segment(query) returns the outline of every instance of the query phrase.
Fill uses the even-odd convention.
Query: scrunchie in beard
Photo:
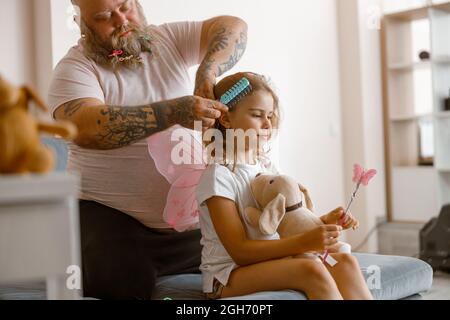
[[[80,27],[83,35],[83,45],[85,54],[90,58],[102,65],[111,67],[115,69],[121,66],[132,68],[136,68],[142,64],[142,59],[141,54],[144,52],[152,53],[152,38],[147,28],[138,26],[134,24],[130,24],[115,31],[108,42],[103,41],[98,37],[94,31],[90,29],[82,19]],[[121,55],[116,53],[122,51]]]

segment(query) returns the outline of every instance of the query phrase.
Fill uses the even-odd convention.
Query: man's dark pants
[[[199,267],[201,259],[200,231],[198,230],[183,233],[161,233],[146,227],[133,218],[119,211],[95,202],[80,200],[80,218],[83,282],[84,296],[102,299],[151,299],[157,277],[179,274],[192,273],[199,273]]]

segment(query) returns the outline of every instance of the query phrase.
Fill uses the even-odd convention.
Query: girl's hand
[[[359,221],[352,216],[351,212],[347,212],[347,213],[344,217],[344,208],[340,207],[325,215],[320,218],[323,222],[325,224],[333,224],[342,226],[344,230],[346,230],[352,228],[355,230],[359,227]]]
[[[343,228],[345,230],[352,228],[354,230],[358,229],[359,227],[359,221],[355,218],[352,216],[351,212],[347,212],[347,213],[344,218],[340,220],[340,224]]]
[[[304,233],[300,235],[301,242],[301,246],[304,251],[302,252],[319,251],[324,251],[330,249],[333,245],[337,243],[341,233],[343,227],[336,225],[322,225],[308,232]]]

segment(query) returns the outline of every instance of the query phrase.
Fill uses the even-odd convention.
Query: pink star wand
[[[354,164],[354,173],[352,181],[356,183],[356,187],[344,212],[339,220],[339,225],[344,226],[346,218],[351,205],[356,197],[358,191],[361,185],[366,186],[370,183],[369,182],[377,173],[376,169],[372,169],[365,171],[363,167],[358,164]],[[338,262],[330,256],[327,249],[321,257],[324,262],[326,262],[332,267]]]
[[[339,224],[342,225],[345,223],[345,220],[348,212],[352,204],[361,185],[366,186],[368,185],[370,181],[377,173],[376,169],[372,169],[365,171],[364,169],[361,165],[357,164],[355,164],[353,169],[354,173],[352,181],[356,183],[356,187],[344,212],[341,218],[340,219]]]

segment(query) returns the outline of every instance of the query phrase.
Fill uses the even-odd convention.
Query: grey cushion
[[[370,277],[372,279],[378,269],[381,277],[378,289],[377,283],[372,281],[368,282],[375,299],[380,300],[394,300],[408,298],[417,298],[416,294],[427,291],[431,288],[433,273],[432,268],[426,263],[415,258],[395,256],[389,256],[369,254],[361,254],[355,253],[354,255],[358,260],[366,280]],[[189,300],[200,300],[205,298],[202,292],[202,282],[201,275],[189,274],[163,277],[159,279],[157,285],[153,298],[158,299]],[[306,296],[302,293],[289,290],[284,291],[270,292],[262,292],[234,298],[240,300],[305,300]]]

